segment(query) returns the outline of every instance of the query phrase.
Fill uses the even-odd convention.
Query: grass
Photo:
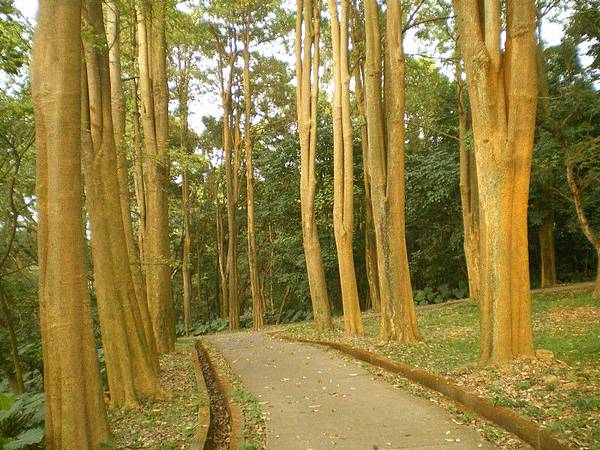
[[[532,302],[535,348],[550,350],[555,354],[555,360],[519,360],[509,367],[481,369],[477,367],[479,352],[479,313],[477,303],[467,302],[442,308],[417,311],[418,321],[423,340],[413,346],[379,341],[379,317],[373,316],[364,318],[365,338],[346,338],[340,330],[323,335],[316,332],[312,323],[307,322],[289,327],[285,334],[342,341],[407,364],[441,374],[499,405],[512,408],[556,432],[579,448],[600,449],[600,301],[592,299],[590,291],[534,294]]]

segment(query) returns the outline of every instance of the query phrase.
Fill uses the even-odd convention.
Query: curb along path
[[[258,333],[235,333],[206,338],[223,353],[246,387],[258,400],[266,417],[268,432],[268,448],[273,450],[370,449],[388,449],[409,448],[435,449],[447,448],[460,449],[495,448],[469,426],[455,424],[450,413],[427,401],[395,388],[383,381],[376,379],[358,363],[349,362],[334,353],[311,346],[285,341]]]

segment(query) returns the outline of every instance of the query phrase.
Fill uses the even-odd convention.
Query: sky
[[[204,115],[220,116],[220,106],[218,96],[209,94],[203,94],[193,99],[190,105],[190,126],[198,133],[202,132],[203,126],[201,119]],[[547,46],[557,45],[561,42],[563,34],[563,28],[560,24],[544,21],[542,28],[542,36]],[[35,18],[38,6],[38,0],[14,0],[14,4],[21,12],[26,17],[34,24]],[[427,53],[427,47],[426,43],[420,42],[416,39],[414,32],[410,32],[405,38],[405,53],[412,54]],[[273,53],[284,54],[281,58],[286,61],[293,61],[293,55],[284,55],[286,50],[282,47],[273,50]]]

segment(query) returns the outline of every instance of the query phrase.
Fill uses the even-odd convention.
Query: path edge
[[[227,410],[229,414],[231,431],[230,432],[230,450],[237,450],[243,441],[243,419],[240,407],[234,397],[234,390],[226,375],[219,370],[215,361],[202,338],[195,339],[196,352],[204,354],[208,362],[210,369],[214,375],[218,389],[226,401]],[[197,363],[200,371],[199,375],[202,379],[202,383],[205,384],[199,360]]]
[[[328,347],[359,360],[400,375],[411,381],[442,394],[459,405],[463,409],[474,412],[509,432],[514,434],[537,450],[575,450],[575,446],[558,438],[557,436],[546,429],[505,407],[496,406],[488,400],[470,392],[436,374],[400,363],[364,350],[355,348],[345,344],[332,341],[316,340],[290,337],[277,332],[267,333],[273,337],[289,341]]]

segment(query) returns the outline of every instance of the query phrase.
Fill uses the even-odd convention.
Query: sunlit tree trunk
[[[247,227],[248,261],[250,278],[252,301],[253,329],[259,329],[263,327],[262,298],[260,287],[260,282],[258,273],[255,228],[254,205],[254,179],[253,154],[251,128],[252,126],[251,122],[252,104],[250,80],[250,14],[247,6],[245,17],[245,27],[243,36],[244,44],[243,57],[244,61],[243,74],[244,103],[245,109],[244,140],[247,176],[246,177],[247,201]]]
[[[507,0],[505,4],[506,28],[506,45],[504,51],[501,47],[501,21],[503,5],[499,0],[476,1],[470,0],[453,0],[458,21],[462,54],[466,70],[473,121],[481,227],[480,305],[481,317],[481,364],[494,364],[506,362],[518,357],[533,355],[527,225],[527,215],[532,151],[536,112],[537,90],[535,26],[535,6],[533,0]]]
[[[158,352],[165,353],[174,350],[175,336],[175,315],[172,295],[170,273],[170,255],[168,217],[169,156],[168,147],[168,104],[169,98],[166,69],[166,0],[156,0],[152,2],[140,0],[137,10],[137,30],[140,80],[145,157],[144,182],[146,205],[146,218],[144,262],[146,269],[146,280],[149,308]]]
[[[45,447],[49,450],[85,448],[99,448],[110,440],[103,397],[88,289],[82,215],[81,150],[81,1],[40,0],[37,27],[34,39],[31,77],[36,129],[36,183],[38,222],[39,293],[44,372],[45,412]]]
[[[359,113],[360,122],[361,142],[363,165],[364,204],[365,214],[364,222],[365,244],[365,260],[366,272],[369,289],[369,297],[372,309],[376,312],[380,311],[379,277],[377,264],[376,243],[373,219],[371,184],[369,173],[368,136],[364,91],[364,54],[358,54],[354,59],[354,73],[355,95]],[[352,40],[355,56],[363,46],[364,38],[364,22],[359,15],[360,11],[354,8]]]
[[[348,0],[341,0],[341,14],[338,14],[337,0],[328,0],[332,40],[334,80],[333,109],[334,167],[334,229],[337,249],[344,318],[345,332],[350,335],[363,335],[363,330],[354,263],[353,246],[353,209],[354,205],[353,184],[353,133],[351,117],[349,85],[350,78],[348,66],[348,49],[349,41],[348,37],[349,7]]]
[[[467,145],[467,110],[465,102],[464,85],[462,78],[463,71],[460,56],[457,47],[455,58],[455,74],[458,102],[459,134],[460,186],[462,215],[463,221],[464,241],[463,245],[465,254],[470,299],[479,300],[480,267],[479,204],[475,157],[474,150]]]
[[[84,82],[83,121],[83,143],[87,206],[91,224],[93,266],[99,316],[112,406],[117,408],[135,406],[140,398],[157,398],[161,392],[157,376],[156,355],[151,353],[148,332],[144,328],[144,305],[140,304],[135,292],[131,265],[122,263],[129,260],[125,228],[121,211],[122,206],[119,188],[117,147],[113,124],[108,51],[94,44],[105,36],[101,0],[86,0],[84,4],[84,22],[91,34],[83,39],[86,74]]]
[[[388,0],[385,16],[385,62],[381,57],[379,21],[379,12],[376,0],[364,0],[366,35],[365,91],[368,133],[369,163],[379,274],[379,282],[381,301],[381,338],[404,342],[413,342],[419,339],[409,271],[405,232],[404,123],[404,62],[401,19],[401,8],[399,0]],[[382,78],[382,65],[385,69]]]
[[[158,370],[158,358],[155,339],[150,319],[146,294],[146,287],[141,270],[139,254],[135,244],[130,207],[130,198],[128,176],[126,133],[126,108],[122,78],[120,42],[120,20],[118,6],[113,0],[107,0],[107,27],[106,31],[109,48],[109,55],[111,102],[114,134],[117,151],[117,169],[122,219],[123,223],[131,273],[135,292],[140,311],[148,348],[148,352],[154,366]]]
[[[317,330],[326,331],[332,328],[331,314],[315,214],[317,121],[317,112],[319,88],[320,32],[320,23],[321,7],[320,0],[296,0],[296,41],[295,45],[296,63],[298,128],[301,152],[301,175],[300,188],[303,240],[304,250],[314,318]]]

